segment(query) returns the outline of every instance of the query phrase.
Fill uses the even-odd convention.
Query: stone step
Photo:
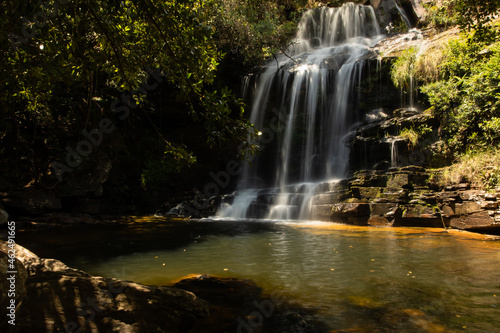
[[[268,194],[258,195],[255,202],[261,204],[274,205],[278,204],[281,199],[286,198],[286,202],[283,204],[295,205],[300,206],[308,196],[304,194],[300,193],[278,193],[274,194]]]
[[[348,191],[344,190],[339,190],[337,191],[333,191],[319,194],[315,194],[312,198],[312,202],[311,200],[312,205],[322,205],[333,204],[339,202],[348,198]]]
[[[311,218],[314,220],[327,221],[331,221],[332,211],[332,204],[328,205],[327,204],[323,205],[313,205],[311,211]]]
[[[313,193],[315,194],[319,194],[324,193],[333,192],[345,189],[347,184],[347,180],[331,180],[333,181],[325,182],[321,183],[316,186]]]

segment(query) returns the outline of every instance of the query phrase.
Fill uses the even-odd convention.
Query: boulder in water
[[[297,332],[327,332],[328,330],[325,325],[314,317],[314,311],[290,303],[287,297],[277,292],[268,295],[262,294],[262,289],[251,280],[203,275],[196,275],[187,277],[176,283],[174,287],[191,291],[209,302],[211,316],[198,322],[192,332]]]

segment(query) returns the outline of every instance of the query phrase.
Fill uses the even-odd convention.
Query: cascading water
[[[398,5],[397,1],[395,1],[394,4],[400,15],[403,21],[408,28],[409,29],[413,28],[410,22],[410,21],[406,12],[402,7]]]
[[[232,204],[225,204],[219,209],[218,216],[226,218],[242,218],[253,217],[275,219],[307,219],[310,215],[310,206],[316,184],[345,176],[349,152],[344,140],[355,120],[353,115],[358,96],[354,92],[359,85],[365,60],[375,57],[371,49],[381,38],[378,24],[372,7],[348,3],[339,8],[322,7],[305,12],[300,22],[295,43],[274,61],[270,61],[265,69],[256,80],[250,120],[255,126],[267,135],[267,139],[260,142],[263,154],[244,167],[236,195]],[[269,172],[271,167],[276,172]]]

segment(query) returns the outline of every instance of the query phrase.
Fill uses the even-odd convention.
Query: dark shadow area
[[[238,236],[243,234],[279,231],[282,227],[276,224],[265,222],[246,222],[242,221],[230,222],[226,221],[194,222],[190,220],[184,221],[167,221],[160,223],[137,223],[121,225],[84,225],[62,228],[35,229],[19,231],[16,236],[16,242],[43,258],[53,258],[62,261],[72,267],[76,259],[87,260],[97,263],[122,255],[141,252],[147,252],[157,250],[173,250],[184,247],[195,242],[200,243],[213,236]]]

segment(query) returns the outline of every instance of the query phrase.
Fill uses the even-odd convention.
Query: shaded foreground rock
[[[70,268],[57,260],[40,258],[26,249],[16,245],[16,267],[19,271],[16,275],[16,326],[9,325],[5,321],[1,322],[2,332],[9,330],[13,332],[109,332],[113,331],[126,332],[187,332],[199,318],[206,318],[209,314],[208,303],[190,292],[171,287],[147,286],[131,282],[92,276],[82,271]],[[0,256],[2,268],[7,265],[8,243],[0,241]],[[5,289],[2,284],[2,306],[10,301],[6,296]],[[3,278],[1,283],[7,280]]]

